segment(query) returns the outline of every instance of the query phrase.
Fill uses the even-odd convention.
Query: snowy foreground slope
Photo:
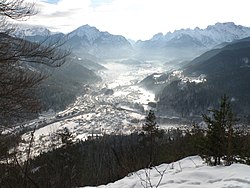
[[[198,156],[192,156],[170,164],[163,164],[151,170],[141,170],[131,175],[113,183],[106,185],[99,186],[99,188],[129,188],[152,187],[156,187],[156,186],[160,180],[159,187],[164,188],[195,188],[199,187],[204,188],[250,188],[250,166],[245,165],[241,164],[234,164],[230,166],[217,166],[215,167],[207,166],[203,163],[202,159]],[[148,182],[146,186],[146,173],[151,181],[151,187]],[[161,176],[160,174],[165,171],[164,176],[160,182]]]

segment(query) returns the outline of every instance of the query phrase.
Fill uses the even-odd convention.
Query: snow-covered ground
[[[157,188],[155,187],[164,188],[228,188],[250,188],[250,166],[245,165],[241,164],[234,164],[230,166],[217,166],[215,167],[207,166],[199,156],[191,156],[170,164],[163,164],[151,169],[144,169],[137,172],[133,173],[122,179],[113,183],[105,185],[98,186],[98,188],[152,188],[150,187]],[[90,188],[89,186],[84,188]]]

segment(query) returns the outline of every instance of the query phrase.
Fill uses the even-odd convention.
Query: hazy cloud
[[[91,7],[95,8],[101,6],[107,5],[111,4],[114,0],[91,0],[91,4],[90,2]]]

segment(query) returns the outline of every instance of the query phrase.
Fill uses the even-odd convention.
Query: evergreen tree
[[[234,130],[233,127],[235,123],[237,120],[234,115],[232,111],[230,103],[227,96],[225,94],[221,99],[220,107],[218,110],[214,109],[209,111],[212,113],[212,116],[204,115],[203,113],[203,118],[205,122],[206,122],[208,126],[206,143],[206,154],[214,159],[213,165],[220,165],[221,159],[224,156],[226,156],[226,160],[227,164],[231,164],[232,160],[232,139],[234,134]]]
[[[155,146],[157,137],[161,136],[160,135],[160,132],[157,125],[156,121],[156,117],[153,111],[151,109],[146,117],[145,122],[145,123],[142,128],[142,129],[144,132],[144,145],[145,143],[147,148],[148,146],[149,162],[149,166],[152,166],[154,162],[155,154]]]
[[[73,136],[72,134],[67,127],[64,127],[64,129],[60,131],[59,131],[58,135],[60,138],[63,145],[68,146],[72,144],[73,143],[72,139],[73,141]]]
[[[156,134],[158,131],[158,127],[156,121],[156,117],[153,111],[151,109],[146,117],[145,122],[145,123],[142,128],[145,133],[151,136],[152,135]]]

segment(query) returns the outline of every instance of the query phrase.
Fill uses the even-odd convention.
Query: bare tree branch
[[[48,35],[43,41],[35,42],[31,42],[24,39],[16,38],[12,33],[15,29],[15,25],[10,24],[5,18],[10,18],[16,20],[21,20],[33,15],[36,14],[33,3],[27,3],[23,0],[0,0],[0,18],[1,22],[0,37],[0,125],[7,126],[23,119],[32,118],[39,112],[40,108],[39,101],[36,97],[36,87],[41,81],[47,77],[44,65],[48,67],[60,67],[66,60],[66,58],[71,52],[62,48],[65,42],[66,41],[59,38],[52,40]]]
[[[0,3],[0,16],[7,17],[16,20],[23,20],[28,18],[31,16],[35,15],[37,12],[34,7],[34,3],[28,3],[23,0],[1,0]]]

